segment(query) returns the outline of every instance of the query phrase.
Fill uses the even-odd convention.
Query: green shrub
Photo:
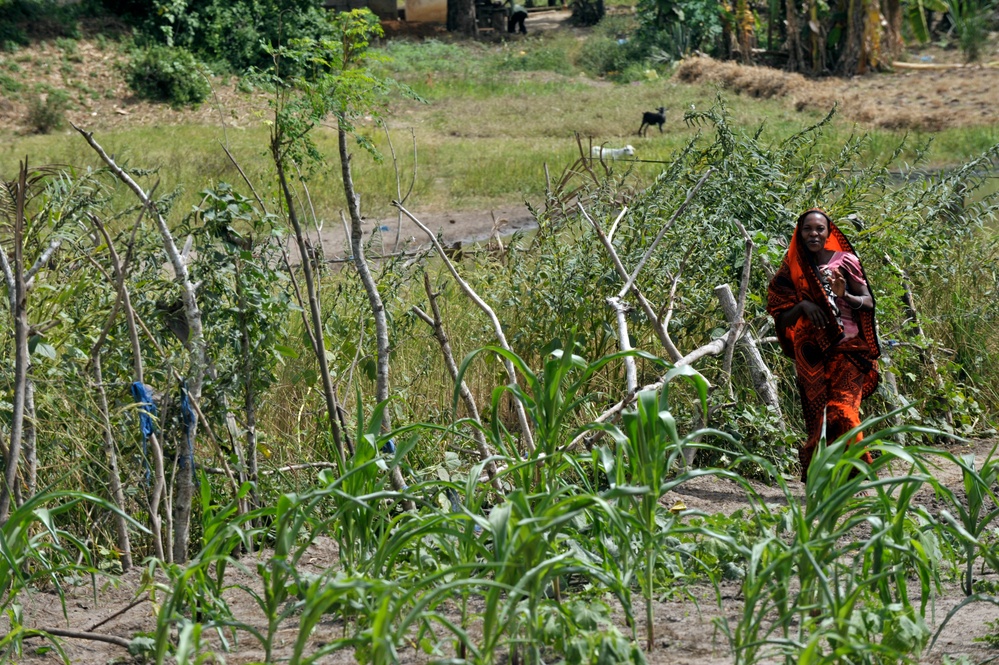
[[[8,0],[0,3],[0,50],[12,50],[16,47],[25,45],[34,40],[64,38],[79,38],[78,18],[84,10],[83,3],[61,3],[54,0]]]
[[[526,71],[549,71],[565,75],[572,75],[573,69],[566,51],[562,48],[549,46],[516,52],[507,52],[497,66],[501,70]]]
[[[626,38],[614,38],[607,36],[589,38],[584,47],[577,58],[577,65],[592,76],[607,77],[623,81],[635,80],[641,77],[641,72],[645,70],[646,55],[644,49],[640,47],[638,43]]]
[[[160,46],[152,46],[134,54],[127,72],[129,86],[141,97],[149,100],[167,102],[175,106],[181,106],[201,103],[209,95],[210,87],[202,73],[203,65],[189,52],[180,48]]]
[[[65,114],[68,104],[68,96],[64,91],[54,90],[44,94],[35,93],[28,99],[27,123],[34,133],[45,134],[65,126]]]
[[[4,74],[0,74],[0,91],[4,92],[6,95],[16,93],[23,88],[23,84],[14,78]]]

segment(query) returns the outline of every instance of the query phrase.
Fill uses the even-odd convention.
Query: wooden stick
[[[649,319],[660,342],[674,362],[680,359],[682,355],[669,336],[666,325],[660,321],[652,307],[637,286],[634,286],[635,296],[646,315]],[[584,217],[589,221],[611,258],[617,272],[623,279],[627,279],[628,274],[621,261],[608,236],[604,234],[600,227],[587,213],[581,204],[577,204]],[[624,207],[614,224],[614,227],[628,210]]]
[[[757,394],[764,404],[773,408],[780,424],[784,426],[783,414],[780,407],[776,383],[758,348],[757,341],[750,335],[741,335],[737,342],[742,349],[748,362],[751,377]],[[714,292],[729,323],[734,328],[738,319],[738,306],[728,284],[723,284],[715,288]]]
[[[102,642],[116,645],[128,649],[130,645],[130,641],[121,637],[96,633],[67,630],[55,628],[47,628],[40,631],[53,636]],[[29,638],[34,637],[42,637],[42,635],[30,635]]]
[[[442,320],[437,301],[437,294],[433,291],[428,273],[424,272],[424,286],[428,296],[433,318],[429,316],[417,306],[413,306],[412,310],[419,318],[432,327],[435,336],[440,346],[447,368],[455,382],[458,377],[458,367],[454,359],[449,340],[443,328]],[[485,463],[485,471],[496,489],[500,490],[501,486],[497,478],[497,471],[495,463],[491,459],[493,454],[488,445],[482,432],[479,428],[473,428],[473,435],[480,460]],[[474,398],[465,382],[461,381],[458,387],[460,395],[472,419],[481,425],[480,417]]]
[[[500,346],[508,352],[513,353],[504,333],[501,323],[492,308],[482,300],[466,281],[461,278],[454,265],[448,258],[437,238],[425,225],[397,201],[391,202],[427,234],[437,251],[440,258],[445,264],[452,276],[466,295],[488,316],[491,321]],[[520,400],[514,400],[517,413],[525,443],[529,451],[533,452],[535,447],[526,412]],[[513,386],[517,385],[516,373],[512,363],[508,359],[504,359],[503,364],[506,370],[508,379]]]
[[[745,323],[744,318],[745,302],[751,271],[751,267],[754,244],[743,224],[738,219],[733,219],[734,224],[738,227],[745,240],[745,256],[739,290],[739,299],[734,316],[735,320],[729,322],[733,327],[733,334],[726,348],[723,363],[723,374],[725,375],[730,399],[735,399],[732,384],[732,364],[735,346],[742,334]]]
[[[103,160],[114,175],[131,189],[143,204],[150,210],[160,232],[164,248],[172,265],[176,280],[180,286],[185,315],[189,330],[189,341],[191,352],[191,373],[188,383],[188,392],[195,401],[200,400],[203,380],[208,364],[202,328],[201,313],[197,301],[194,284],[190,281],[185,258],[178,249],[166,221],[143,189],[110,157],[93,137],[92,133],[72,125]],[[190,445],[185,441],[182,452],[178,457],[181,468],[189,473],[182,472],[177,477],[177,492],[174,521],[175,535],[173,546],[174,561],[180,563],[186,562],[190,533],[190,520],[194,491],[193,465],[187,470],[187,460],[193,461],[193,444],[197,431],[196,421],[189,436]]]
[[[618,294],[618,298],[623,298],[630,289],[639,273],[660,243],[666,232],[675,222],[684,211],[696,193],[701,187],[713,171],[713,167],[709,167],[702,177],[688,193],[686,199],[677,209],[669,221],[663,226],[650,246],[639,262],[634,271],[628,279]]]
[[[731,330],[720,337],[694,350],[676,362],[673,366],[690,365],[703,357],[710,355],[719,355],[724,349],[732,332]],[[634,394],[620,401],[595,418],[592,422],[597,423],[605,422],[622,411],[634,400]],[[571,441],[564,449],[569,451],[591,434],[584,432]],[[665,380],[661,379],[656,382],[642,387],[638,392],[648,390],[657,390],[662,387]]]
[[[610,297],[605,300],[615,312],[618,329],[619,348],[624,353],[632,350],[629,335],[626,314],[628,308],[618,297]],[[626,379],[627,399],[637,391],[637,370],[634,356],[624,356]]]

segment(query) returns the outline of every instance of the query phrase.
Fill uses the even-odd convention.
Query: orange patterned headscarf
[[[829,235],[824,248],[830,251],[856,253],[846,236],[837,228],[827,213],[818,208],[812,208],[799,216],[785,256],[778,271],[769,284],[767,309],[777,324],[777,337],[785,354],[793,358],[795,348],[804,343],[814,344],[824,353],[843,339],[843,327],[838,323],[834,308],[820,282],[814,261],[800,239],[801,226],[805,218],[814,212],[825,217],[829,226]],[[871,311],[854,311],[853,315],[858,325],[860,338],[866,345],[866,349],[858,348],[850,353],[865,372],[872,373],[869,391],[873,391],[877,383],[877,359],[880,355],[873,308]],[[829,324],[822,330],[818,330],[805,316],[786,328],[780,325],[780,315],[804,300],[810,300],[824,309]],[[866,380],[864,396],[869,394]]]

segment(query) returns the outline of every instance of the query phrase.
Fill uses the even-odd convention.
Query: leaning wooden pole
[[[362,223],[359,207],[359,200],[354,188],[350,163],[351,159],[347,145],[347,132],[342,125],[338,125],[338,142],[342,181],[350,219],[350,241],[354,264],[365,290],[375,323],[377,351],[376,392],[376,401],[380,403],[388,400],[389,394],[390,344],[387,319],[383,302],[364,255]],[[390,472],[390,479],[394,489],[401,491],[407,487],[398,465],[393,465]],[[384,409],[382,427],[383,431],[390,431],[391,425],[389,409]],[[407,501],[407,509],[411,507]]]
[[[498,342],[503,349],[511,353],[513,352],[507,340],[500,321],[492,309],[459,274],[456,268],[447,256],[439,241],[432,231],[397,201],[392,203],[426,233],[441,259],[463,292],[485,313],[492,323]],[[533,437],[524,406],[519,400],[515,400],[515,406],[525,445],[529,452],[533,452],[535,448]],[[513,364],[508,359],[504,359],[503,364],[511,386],[517,386],[518,382]]]
[[[11,301],[11,315],[14,323],[15,359],[13,409],[9,443],[3,478],[3,485],[0,489],[0,525],[5,524],[9,516],[11,503],[15,492],[24,428],[26,396],[30,357],[28,351],[28,328],[26,298],[27,291],[24,275],[24,265],[23,248],[28,165],[26,160],[20,164],[15,203],[15,215],[13,233],[13,262],[3,261],[8,265],[4,272],[11,274],[8,288],[13,294]]]
[[[412,311],[422,320],[433,329],[435,337],[440,345],[445,362],[452,379],[457,381],[459,369],[455,361],[448,337],[444,329],[436,294],[431,285],[429,275],[424,271],[424,284],[433,318],[416,306],[412,306]],[[493,453],[490,449],[481,429],[476,427],[473,431],[473,435],[480,458],[484,465],[484,470],[497,490],[502,490],[497,474],[497,469],[495,463],[492,459]],[[462,380],[457,387],[471,419],[481,425],[480,415],[474,398],[466,383]]]
[[[654,310],[649,302],[637,285],[633,285],[631,290],[635,295],[636,299],[649,320],[660,342],[672,361],[678,361],[683,355],[677,348],[668,333],[668,321],[661,320]],[[623,280],[627,280],[629,276],[610,240],[609,236],[605,234],[598,224],[589,215],[580,203],[579,208],[584,218],[588,220],[611,258],[617,273]],[[626,206],[620,213],[612,226],[612,231],[628,211]]]
[[[301,266],[305,282],[310,314],[308,324],[316,358],[319,365],[331,434],[336,452],[340,473],[345,473],[346,455],[339,425],[337,421],[337,402],[325,349],[325,340],[318,291],[306,243],[305,232],[298,217],[284,165],[284,158],[276,135],[272,140],[272,155],[276,168],[280,186],[287,206],[289,220],[292,224],[301,259]]]
[[[207,365],[206,351],[203,335],[200,309],[197,302],[194,285],[190,280],[185,261],[177,247],[166,221],[146,193],[103,149],[93,137],[92,132],[85,131],[73,125],[102,159],[114,175],[131,189],[147,209],[154,220],[160,233],[164,249],[173,268],[176,280],[180,286],[186,321],[189,329],[189,341],[191,353],[191,366],[187,384],[187,391],[196,405],[200,400],[203,380]],[[190,531],[190,520],[194,491],[194,443],[196,439],[198,419],[194,418],[190,424],[188,433],[178,452],[179,472],[177,476],[176,493],[173,504],[174,512],[174,540],[172,546],[174,561],[180,563],[186,562]]]
[[[784,428],[784,420],[779,401],[776,382],[771,371],[764,361],[757,342],[751,335],[742,334],[736,342],[742,350],[746,358],[754,388],[761,401],[767,406],[772,408],[782,428]],[[722,284],[715,288],[714,293],[730,326],[734,329],[739,318],[739,309],[734,296],[728,284]]]
[[[132,231],[129,243],[129,248],[124,262],[120,259],[113,242],[102,221],[94,215],[89,216],[92,223],[103,238],[107,247],[115,277],[119,303],[124,313],[133,359],[133,381],[144,386],[144,366],[139,339],[135,312],[132,306],[126,278],[130,257],[136,234],[141,224],[142,216],[141,212]],[[153,535],[154,550],[157,558],[164,560],[165,550],[163,543],[162,522],[160,514],[160,505],[166,488],[165,469],[163,451],[157,434],[154,430],[148,435],[149,453],[152,462],[151,483],[148,500],[150,530]],[[98,346],[107,335],[103,330],[92,354],[100,352]],[[107,328],[111,329],[109,320]]]
[[[92,367],[103,431],[103,447],[108,466],[109,493],[120,511],[114,515],[114,521],[121,564],[122,572],[126,572],[132,568],[132,555],[127,523],[125,516],[125,500],[121,482],[118,460],[110,417],[107,396],[104,384],[100,354],[100,349],[91,354]]]

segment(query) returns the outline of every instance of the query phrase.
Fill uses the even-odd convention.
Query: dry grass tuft
[[[810,82],[801,75],[763,67],[747,67],[731,62],[720,62],[707,57],[696,57],[685,60],[677,70],[676,75],[680,80],[690,83],[705,82],[717,83],[730,90],[756,98],[768,99],[784,97],[809,86]]]
[[[990,101],[999,82],[999,68],[966,68],[948,71],[931,71],[880,73],[846,79],[835,78],[809,79],[799,74],[714,60],[707,57],[685,59],[676,72],[677,79],[687,83],[713,83],[740,94],[763,99],[788,99],[797,112],[812,111],[823,113],[836,105],[846,118],[873,127],[888,129],[933,132],[955,127],[994,125],[999,123],[999,108]]]

